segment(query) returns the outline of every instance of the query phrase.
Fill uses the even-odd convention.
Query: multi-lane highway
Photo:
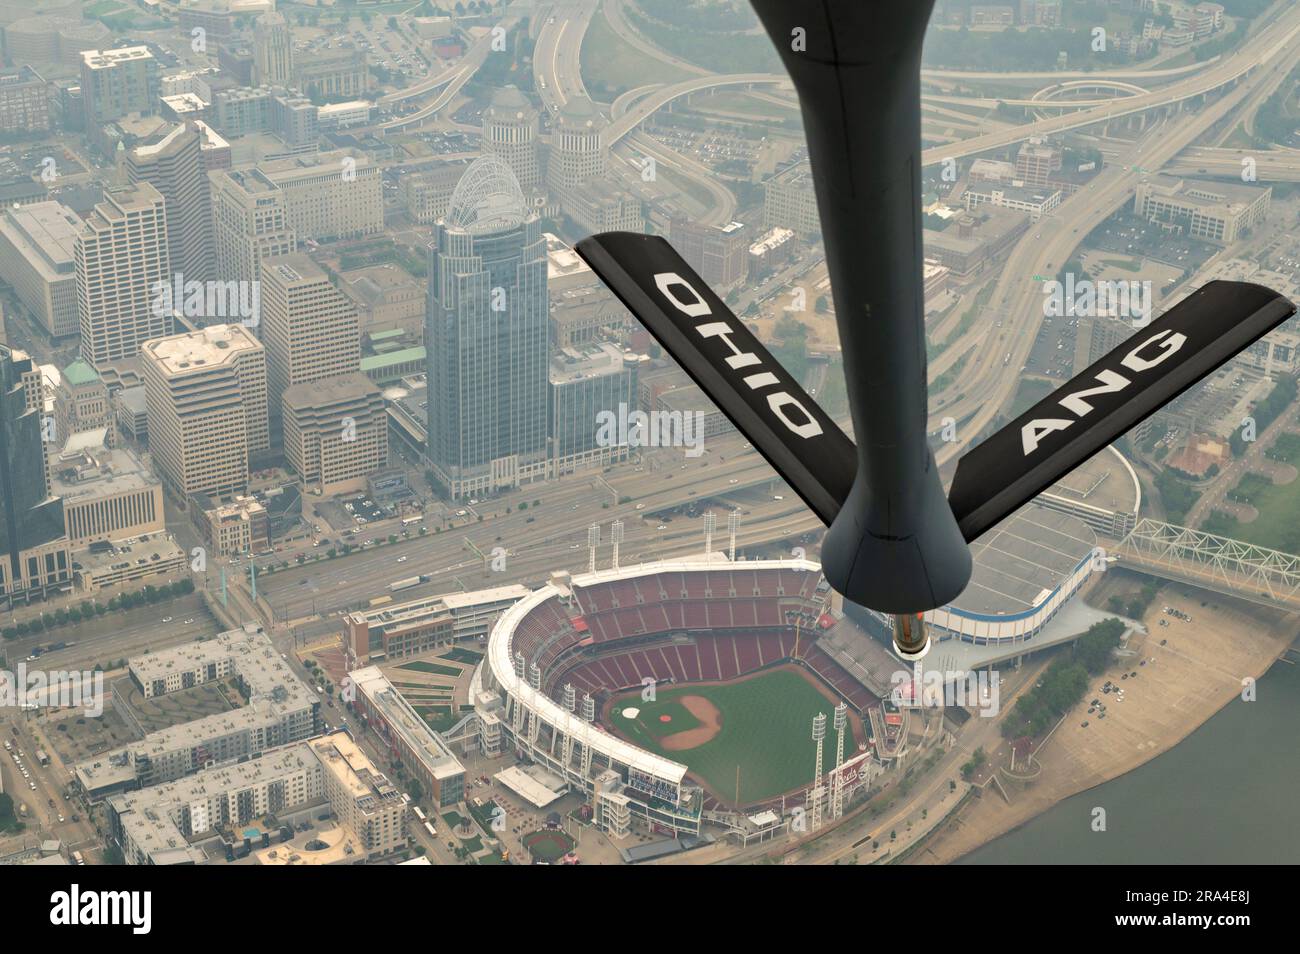
[[[733,505],[750,512],[741,517],[740,546],[746,547],[802,535],[817,529],[818,523],[757,455],[742,448],[739,436],[711,440],[703,458],[686,459],[680,449],[648,452],[643,464],[617,468],[608,475],[589,475],[525,489],[520,493],[478,505],[468,523],[359,554],[287,569],[259,579],[259,591],[272,605],[278,620],[294,620],[327,615],[388,593],[388,583],[422,573],[433,579],[422,587],[403,592],[403,598],[522,580],[539,583],[553,569],[581,570],[587,565],[587,527],[594,522],[602,524],[601,563],[608,564],[611,522],[622,518],[626,528],[621,560],[626,563],[703,550],[703,521],[678,514],[663,522],[655,515],[711,500],[719,522],[715,548],[725,548],[725,513]],[[506,573],[493,573],[475,551],[488,555],[498,546],[507,551]],[[517,504],[535,499],[542,503],[519,510]]]
[[[429,104],[410,114],[392,119],[380,124],[380,129],[395,130],[420,123],[436,114],[454,100],[461,90],[494,52],[494,47],[502,30],[507,32],[520,22],[526,4],[525,0],[515,0],[502,11],[502,17],[494,27],[475,40],[455,67],[437,76],[425,80],[408,90],[403,91],[403,95],[391,94],[398,99],[412,98],[441,87],[441,90]]]
[[[931,430],[938,430],[949,415],[961,423],[957,441],[945,444],[937,454],[941,464],[953,461],[970,442],[995,420],[1019,385],[1019,373],[1007,374],[1007,368],[1019,369],[1025,364],[1043,316],[1041,279],[1053,277],[1088,233],[1129,200],[1142,173],[1160,169],[1192,142],[1247,101],[1258,84],[1274,82],[1278,71],[1289,72],[1300,46],[1300,8],[1288,13],[1278,32],[1270,31],[1264,39],[1268,65],[1244,79],[1230,92],[1193,114],[1179,114],[1139,139],[1122,163],[1107,166],[1088,187],[1064,202],[1054,215],[1033,226],[1012,252],[1003,269],[983,318],[969,335],[977,344],[958,381],[943,394],[932,395]],[[1001,328],[992,322],[994,317],[1003,323]]]
[[[533,53],[534,79],[537,92],[547,110],[553,115],[574,96],[585,96],[586,92],[581,75],[581,48],[588,27],[599,6],[599,0],[566,0],[552,6],[538,34]]]
[[[1162,89],[1139,95],[1117,99],[1102,105],[1024,124],[1009,131],[995,131],[966,140],[925,150],[922,155],[923,164],[929,166],[951,159],[967,157],[1013,145],[1030,137],[1047,136],[1165,107],[1177,107],[1188,100],[1210,94],[1242,80],[1252,73],[1274,65],[1280,56],[1293,65],[1290,45],[1300,27],[1300,7],[1282,8],[1272,21],[1260,24],[1255,33],[1230,55],[1217,61],[1210,68],[1196,72]]]

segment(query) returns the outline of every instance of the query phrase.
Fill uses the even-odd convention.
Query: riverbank
[[[947,864],[1024,824],[1069,797],[1128,773],[1178,744],[1243,692],[1243,679],[1261,677],[1295,639],[1300,618],[1196,590],[1167,586],[1157,596],[1143,619],[1149,634],[1132,636],[1128,647],[1136,652],[1095,679],[1083,702],[1068,714],[1039,753],[1040,775],[1032,782],[1013,782],[1003,773],[1001,781],[1012,799],[1009,803],[990,789],[963,809],[905,862],[911,864]],[[1125,689],[1124,701],[1100,692],[1101,685],[1108,679]],[[1086,711],[1092,698],[1101,698],[1107,706],[1104,720]],[[1167,605],[1191,617],[1184,621],[1162,611]]]

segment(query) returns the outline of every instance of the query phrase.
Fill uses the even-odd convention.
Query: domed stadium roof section
[[[445,223],[448,227],[476,234],[480,234],[512,228],[524,222],[528,215],[528,206],[515,174],[504,160],[494,155],[486,155],[471,163],[453,191]]]

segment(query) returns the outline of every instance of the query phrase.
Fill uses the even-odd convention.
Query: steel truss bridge
[[[1139,521],[1112,553],[1119,558],[1119,565],[1178,582],[1188,583],[1266,606],[1300,609],[1300,557],[1237,540],[1151,519],[1145,518]]]

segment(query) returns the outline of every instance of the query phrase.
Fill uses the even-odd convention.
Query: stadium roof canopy
[[[543,808],[562,797],[565,793],[563,780],[556,779],[560,784],[560,790],[553,790],[517,766],[511,766],[495,774],[494,778],[537,808]]]

